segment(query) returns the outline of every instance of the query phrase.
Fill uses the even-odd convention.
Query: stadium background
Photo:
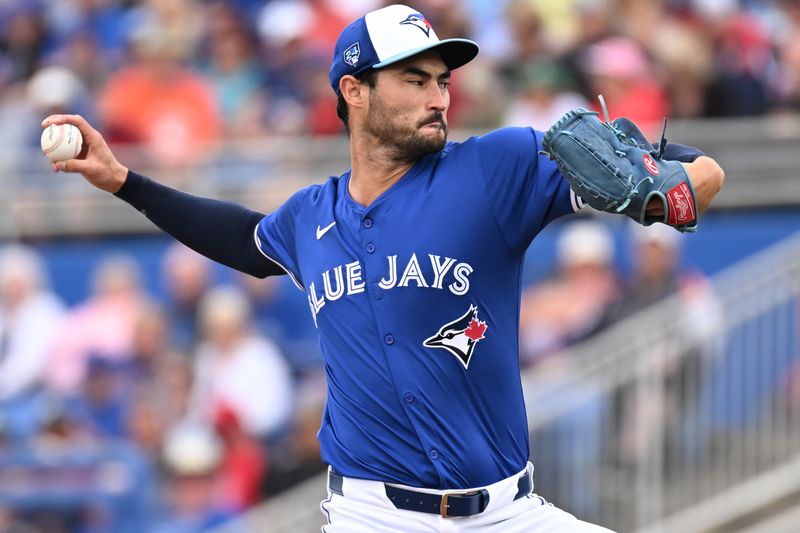
[[[347,147],[326,76],[334,40],[347,21],[383,3],[375,1],[291,0],[0,0],[0,391],[0,531],[200,531],[214,527],[282,493],[320,470],[314,435],[324,400],[324,372],[305,298],[286,278],[255,282],[211,264],[159,234],[130,207],[86,185],[79,176],[52,174],[38,147],[41,118],[52,112],[82,113],[102,132],[124,164],[181,189],[240,202],[264,212],[274,208],[294,190],[347,169]],[[454,140],[504,125],[530,125],[543,130],[568,108],[596,105],[595,94],[604,94],[612,115],[633,118],[655,139],[669,116],[668,138],[703,148],[728,170],[727,187],[695,236],[640,232],[619,218],[586,214],[554,224],[537,238],[527,257],[522,322],[523,370],[530,373],[559,359],[561,353],[666,295],[704,293],[708,339],[723,340],[708,279],[795,232],[800,216],[796,176],[800,102],[800,4],[790,0],[422,0],[414,3],[431,21],[440,38],[468,35],[482,46],[478,61],[454,75],[450,124]],[[800,405],[800,368],[793,348],[765,392]],[[590,519],[597,509],[579,498],[555,502]],[[624,462],[624,444],[611,439],[608,462]],[[743,407],[718,414],[723,418],[743,418]],[[548,495],[546,463],[537,485]],[[533,459],[547,461],[545,445]]]

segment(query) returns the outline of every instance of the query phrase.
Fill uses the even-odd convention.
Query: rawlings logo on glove
[[[625,214],[645,226],[659,221],[682,231],[697,231],[697,206],[693,188],[681,162],[662,159],[666,140],[662,138],[659,149],[653,148],[633,122],[624,118],[602,122],[596,113],[580,108],[568,112],[545,133],[542,143],[543,153],[556,162],[562,174],[569,182],[574,192],[595,209]],[[647,215],[647,207],[654,198],[663,205],[663,217]]]

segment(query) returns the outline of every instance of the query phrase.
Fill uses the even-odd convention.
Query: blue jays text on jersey
[[[538,154],[542,134],[529,128],[502,129],[461,143],[449,142],[443,150],[425,156],[368,207],[356,203],[348,193],[349,172],[296,193],[283,206],[263,219],[256,229],[256,242],[263,254],[283,267],[301,289],[305,290],[318,328],[327,377],[328,395],[319,436],[322,459],[344,476],[441,489],[457,489],[488,485],[523,470],[529,455],[528,433],[519,371],[518,334],[522,263],[527,247],[538,232],[553,219],[578,209],[579,202],[550,160]]]
[[[385,290],[390,290],[396,287],[424,287],[441,290],[446,289],[457,295],[466,294],[469,290],[469,274],[474,270],[468,263],[460,262],[453,258],[431,254],[427,254],[433,273],[432,279],[426,279],[416,253],[412,253],[410,258],[398,270],[398,255],[386,256],[385,276],[381,278],[378,287]],[[316,324],[317,315],[325,305],[326,301],[335,301],[342,297],[360,293],[365,291],[361,262],[357,260],[331,268],[322,273],[321,289],[317,282],[311,282],[307,290],[309,304]],[[444,283],[450,273],[453,280],[445,286]]]

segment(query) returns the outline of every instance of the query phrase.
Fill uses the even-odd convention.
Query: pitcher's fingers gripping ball
[[[696,231],[698,212],[694,189],[681,162],[662,159],[663,141],[660,149],[655,149],[630,134],[630,130],[639,131],[627,118],[625,123],[601,121],[597,113],[579,108],[568,112],[547,131],[542,140],[543,152],[556,162],[562,174],[569,182],[574,192],[595,209],[624,214],[644,225],[661,222],[682,231]],[[663,205],[663,216],[648,215],[646,211],[649,203],[655,196]]]
[[[41,138],[41,147],[44,154],[51,162],[63,161],[76,158],[80,154],[83,144],[83,139],[80,130],[75,126],[71,124],[52,124],[43,130]]]

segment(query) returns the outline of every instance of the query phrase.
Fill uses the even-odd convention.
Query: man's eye
[[[450,82],[448,81],[441,81],[443,82],[439,82],[439,85],[440,89],[445,90],[449,88]]]

